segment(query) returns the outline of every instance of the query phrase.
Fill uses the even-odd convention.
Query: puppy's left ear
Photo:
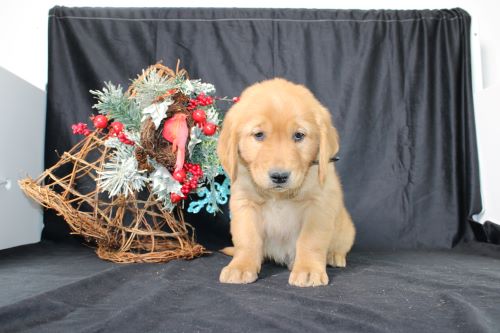
[[[236,124],[235,113],[238,112],[234,110],[237,106],[233,106],[227,113],[224,119],[218,142],[217,153],[222,166],[224,168],[232,182],[236,181],[237,170],[238,148],[238,140]]]
[[[321,186],[324,184],[328,168],[332,167],[330,164],[330,158],[336,155],[339,150],[339,139],[338,132],[332,124],[331,116],[328,110],[324,107],[320,106],[317,112],[317,119],[320,136],[319,149],[318,155],[319,165],[318,174],[319,178],[319,182]]]

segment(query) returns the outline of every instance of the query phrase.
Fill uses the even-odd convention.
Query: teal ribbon
[[[230,189],[230,185],[229,178],[226,177],[224,181],[220,184],[214,181],[212,186],[208,189],[207,187],[200,188],[197,192],[197,194],[200,199],[195,201],[191,201],[188,207],[187,211],[190,213],[199,213],[201,209],[205,208],[208,213],[215,214],[219,209],[219,205],[223,205],[227,203],[229,199]]]

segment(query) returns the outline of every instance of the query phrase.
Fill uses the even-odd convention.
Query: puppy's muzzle
[[[270,170],[268,174],[273,184],[278,185],[283,185],[287,183],[289,179],[290,175],[290,171],[278,170]]]

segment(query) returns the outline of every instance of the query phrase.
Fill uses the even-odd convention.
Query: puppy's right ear
[[[328,168],[331,168],[330,162],[330,158],[334,157],[338,153],[339,149],[339,138],[337,130],[332,125],[331,115],[328,110],[324,107],[320,105],[317,109],[317,119],[320,135],[320,140],[318,157],[319,161],[319,166],[318,170],[319,182],[321,186],[324,184]]]
[[[236,112],[234,105],[226,114],[222,124],[222,127],[218,141],[217,152],[222,166],[230,178],[231,182],[235,181],[237,173],[238,155],[238,136],[236,126],[236,122],[234,114]]]

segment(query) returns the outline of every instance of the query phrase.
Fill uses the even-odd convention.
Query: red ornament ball
[[[198,110],[193,111],[192,117],[195,122],[201,124],[205,123],[206,119],[206,115],[205,111],[204,111],[200,109],[196,109]]]
[[[181,196],[175,193],[170,193],[170,198],[172,203],[176,203],[186,198],[184,197],[186,196]]]
[[[232,99],[233,103],[235,103],[239,102],[240,98],[241,97],[233,97]]]
[[[108,124],[108,120],[106,116],[102,115],[96,115],[92,120],[95,127],[101,129],[106,128]]]
[[[175,171],[172,175],[173,178],[179,182],[183,182],[184,181],[186,177],[186,173],[184,169],[180,169],[180,170]]]
[[[214,135],[217,129],[217,127],[215,124],[208,122],[209,123],[205,123],[203,127],[203,132],[206,136],[210,136]]]
[[[118,121],[115,121],[110,124],[111,130],[114,134],[117,134],[123,131],[124,127],[123,123],[122,123]]]

